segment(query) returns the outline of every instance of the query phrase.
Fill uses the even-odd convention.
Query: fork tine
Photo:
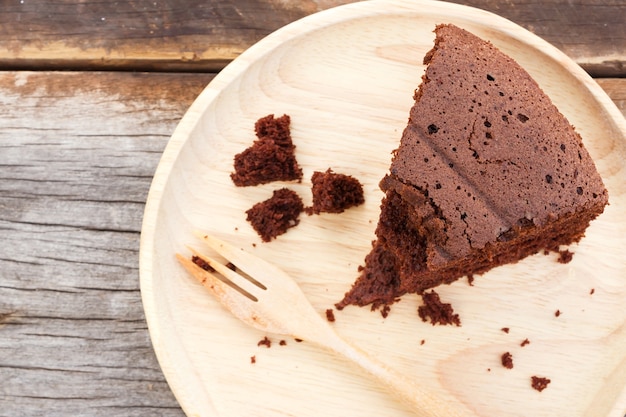
[[[175,254],[178,260],[193,277],[218,299],[220,303],[236,317],[240,320],[252,326],[258,327],[261,322],[255,323],[250,320],[253,315],[255,302],[245,296],[239,291],[221,280],[209,272],[198,266],[187,257],[179,254]]]
[[[282,278],[281,285],[286,285],[292,287],[298,286],[286,273],[276,266],[255,255],[254,255],[210,235],[198,232],[196,232],[196,236],[200,238],[205,244],[230,261],[247,274],[254,277],[257,282],[264,287],[278,278]]]
[[[211,266],[218,273],[244,293],[242,294],[256,301],[258,300],[259,291],[265,289],[264,287],[255,284],[255,282],[241,275],[222,263],[208,256],[201,254],[193,248],[189,247],[189,250],[196,256],[200,258]]]
[[[176,254],[176,258],[195,279],[212,293],[217,298],[221,300],[225,297],[231,297],[232,293],[238,291],[233,288],[209,272],[197,265],[190,259],[180,254]],[[241,295],[237,296],[241,298]]]

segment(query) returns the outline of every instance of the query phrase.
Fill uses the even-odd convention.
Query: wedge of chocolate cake
[[[372,304],[373,308],[388,305],[405,293],[419,293],[443,283],[450,283],[463,276],[483,273],[499,265],[515,262],[539,251],[556,251],[560,246],[579,241],[591,221],[602,213],[608,201],[608,193],[579,135],[525,70],[493,45],[456,26],[447,24],[437,26],[435,44],[423,59],[427,66],[398,149],[394,151],[390,170],[379,185],[385,193],[373,247],[356,282],[337,307]]]

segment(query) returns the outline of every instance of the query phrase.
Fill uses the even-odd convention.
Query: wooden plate
[[[351,364],[309,344],[286,340],[286,346],[279,346],[280,337],[268,335],[273,342],[271,348],[256,345],[265,336],[237,321],[179,267],[173,253],[186,251],[185,245],[199,245],[191,231],[208,230],[282,267],[296,278],[320,314],[340,300],[354,280],[373,239],[382,195],[377,184],[385,173],[406,122],[413,94],[423,74],[422,57],[433,46],[435,24],[451,22],[491,41],[527,69],[580,132],[609,189],[610,205],[588,230],[586,238],[571,248],[575,259],[565,266],[552,255],[536,255],[515,265],[501,267],[477,278],[471,287],[465,279],[437,289],[444,301],[451,303],[462,319],[462,327],[432,326],[417,318],[418,296],[407,296],[393,307],[388,319],[366,308],[348,308],[336,314],[335,329],[349,341],[422,383],[453,395],[469,416],[623,416],[626,411],[626,256],[626,222],[625,121],[615,106],[591,78],[558,50],[513,23],[480,10],[439,2],[374,1],[344,6],[309,17],[281,29],[246,51],[215,78],[190,108],[173,135],[156,172],[146,207],[141,244],[141,290],[150,332],[163,372],[182,407],[189,416],[319,416],[323,415],[408,416],[412,413]],[[310,204],[310,174],[329,168],[358,177],[365,187],[366,204],[338,215],[303,216],[300,224],[271,243],[262,243],[246,221],[244,211],[284,185],[296,191]],[[301,184],[277,183],[237,189],[230,180],[233,156],[253,143],[255,120],[270,113],[292,116],[292,134],[305,178]],[[542,393],[530,388],[533,375],[550,378],[551,383]],[[514,369],[504,369],[499,359],[505,351],[513,355]]]

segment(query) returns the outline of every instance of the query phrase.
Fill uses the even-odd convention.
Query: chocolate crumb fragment
[[[251,364],[255,364],[256,362],[256,356],[251,356],[250,360]]]
[[[422,339],[420,343],[420,345],[424,345],[426,341],[424,340],[426,339]]]
[[[296,226],[299,222],[299,215],[304,209],[303,202],[296,192],[286,188],[282,188],[274,191],[272,197],[264,201],[255,204],[253,207],[246,211],[247,219],[264,242],[268,242],[280,235],[285,233],[289,228]]]
[[[334,313],[332,309],[327,309],[325,313],[326,313],[326,317],[329,322],[335,322],[335,318]]]
[[[524,339],[521,343],[520,346],[523,347],[529,344],[530,344],[530,342],[528,338]]]
[[[474,281],[474,277],[473,274],[468,274],[467,277],[467,279],[469,286],[473,286]]]
[[[256,346],[265,346],[268,348],[272,347],[271,346],[271,340],[266,336],[256,344],[258,345]]]
[[[554,317],[559,317],[561,315],[561,311],[557,309],[554,314],[556,316]]]
[[[311,207],[306,208],[307,215],[320,214],[321,212],[334,213],[341,213],[350,207],[354,207],[364,203],[364,193],[361,183],[353,176],[333,172],[330,168],[323,172],[315,171],[312,176],[312,191],[313,203]]]
[[[284,346],[287,345],[287,342],[284,340],[280,340],[279,343],[280,346]]]
[[[304,342],[303,341],[303,340],[298,338],[293,339],[298,343]]]
[[[595,291],[595,288],[592,288],[590,291],[590,295],[593,295]]]
[[[287,114],[277,118],[272,114],[258,120],[255,125],[255,129],[258,139],[248,148],[234,157],[234,171],[230,176],[236,186],[252,186],[267,183],[273,181],[287,181],[294,180],[301,181],[303,174],[295,158],[295,145],[293,145],[290,133],[290,118]]]
[[[387,303],[386,306],[385,304],[381,310],[381,314],[383,318],[387,318],[391,309],[391,308]]]
[[[510,330],[511,329],[507,327],[503,327],[501,330],[505,333],[507,333],[508,334]]]
[[[501,357],[501,362],[504,367],[508,369],[512,369],[513,367],[513,358],[511,353],[509,352],[505,352]]]
[[[566,264],[570,262],[573,258],[573,253],[568,250],[563,250],[558,252],[559,254],[558,262],[564,264]]]
[[[531,379],[531,384],[534,389],[540,392],[544,390],[551,381],[550,379],[544,377],[532,376]]]
[[[191,259],[194,264],[195,264],[206,271],[211,272],[215,272],[215,270],[210,264],[200,257],[195,255],[193,255]]]
[[[418,307],[418,314],[425,323],[429,317],[432,325],[438,324],[442,325],[455,324],[456,326],[460,326],[460,319],[457,313],[455,315],[451,304],[447,303],[442,303],[438,294],[433,289],[430,292],[421,294],[424,304]]]

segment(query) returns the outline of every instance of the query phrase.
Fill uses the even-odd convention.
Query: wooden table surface
[[[143,209],[154,171],[171,133],[196,96],[228,62],[264,36],[294,20],[347,1],[222,0],[218,1],[140,0],[109,2],[90,0],[17,0],[0,2],[0,302],[0,416],[183,416],[155,358],[144,316],[139,288],[138,255]],[[468,0],[459,2],[482,8],[510,19],[556,45],[589,72],[626,115],[626,3],[622,0],[550,0],[539,4],[534,0]]]

